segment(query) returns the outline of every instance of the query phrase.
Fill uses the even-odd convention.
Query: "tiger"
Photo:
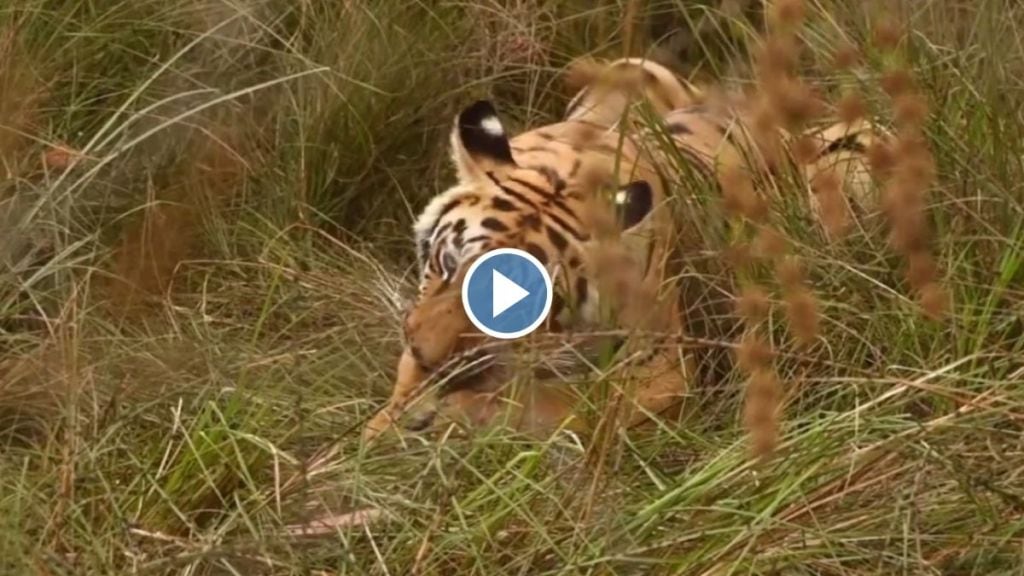
[[[682,346],[683,327],[678,276],[669,264],[677,255],[677,225],[671,201],[687,194],[673,188],[674,182],[648,133],[623,121],[637,101],[642,101],[697,173],[715,186],[721,158],[741,158],[752,146],[742,114],[725,113],[707,105],[703,88],[679,79],[670,69],[646,58],[624,58],[604,64],[569,102],[563,120],[510,136],[492,101],[476,101],[456,115],[449,142],[456,183],[431,199],[414,221],[413,234],[420,274],[418,295],[402,317],[403,349],[398,360],[395,383],[386,405],[364,425],[363,437],[369,441],[396,424],[413,431],[427,428],[443,410],[467,415],[476,423],[487,422],[499,409],[500,378],[486,367],[470,372],[456,385],[437,385],[455,360],[475,361],[507,346],[479,333],[469,319],[461,301],[461,286],[472,263],[491,250],[514,247],[528,252],[547,268],[553,281],[553,304],[543,331],[556,333],[609,322],[625,336],[615,343],[616,357],[623,359],[617,377],[630,388],[622,421],[629,427],[680,406],[690,391],[696,368],[692,353]],[[873,127],[835,126],[815,133],[819,150],[806,175],[837,162],[850,166],[862,165]],[[545,429],[569,423],[583,430],[589,425],[573,410],[573,397],[555,393],[547,406],[534,402],[532,424]],[[520,401],[520,413],[530,413]]]

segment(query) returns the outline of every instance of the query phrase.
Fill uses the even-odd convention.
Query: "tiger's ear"
[[[653,210],[653,193],[649,184],[645,181],[640,180],[629,183],[619,189],[616,194],[614,200],[616,216],[621,230],[627,230],[639,224]]]
[[[515,166],[508,137],[494,107],[490,102],[482,100],[474,103],[459,114],[451,136],[452,156],[460,181],[483,178],[487,172],[500,168]]]

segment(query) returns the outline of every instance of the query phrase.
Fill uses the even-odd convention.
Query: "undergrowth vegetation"
[[[797,345],[786,334],[790,295],[763,270],[758,325],[775,350],[770,458],[753,457],[743,370],[719,372],[693,389],[682,418],[639,433],[612,432],[593,442],[563,432],[540,440],[497,427],[439,439],[408,436],[401,443],[361,446],[359,427],[387,396],[401,344],[399,318],[415,283],[409,223],[428,198],[451,182],[447,139],[453,116],[474,98],[490,97],[514,130],[556,119],[570,96],[561,85],[568,62],[583,55],[651,54],[695,78],[750,85],[764,28],[757,2],[614,1],[210,0],[9,0],[0,14],[0,574],[1022,574],[1024,557],[1024,6],[1013,0],[901,0],[897,2],[805,2],[800,75],[829,103],[854,93],[870,118],[895,127],[911,116],[918,119],[937,173],[914,197],[928,206],[928,258],[892,248],[885,214],[867,214],[836,239],[812,223],[805,191],[793,188],[772,206],[772,223],[801,264],[802,284],[813,296],[817,322],[808,343]],[[688,277],[730,288],[735,254],[717,198],[701,197],[684,217],[700,242],[689,256]],[[910,71],[921,109],[899,105],[896,70]],[[706,315],[733,313],[731,293],[712,292]],[[712,346],[727,352],[739,341],[735,332],[708,330]],[[918,284],[922,277],[942,289],[930,302]]]

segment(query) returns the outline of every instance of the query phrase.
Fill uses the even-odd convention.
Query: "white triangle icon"
[[[492,270],[492,318],[495,318],[520,301],[529,296],[529,292],[496,270]]]

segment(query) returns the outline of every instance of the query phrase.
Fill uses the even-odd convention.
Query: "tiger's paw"
[[[364,425],[362,433],[362,441],[369,442],[375,439],[388,430],[395,428],[395,421],[389,410],[386,408],[381,410],[376,414]]]

